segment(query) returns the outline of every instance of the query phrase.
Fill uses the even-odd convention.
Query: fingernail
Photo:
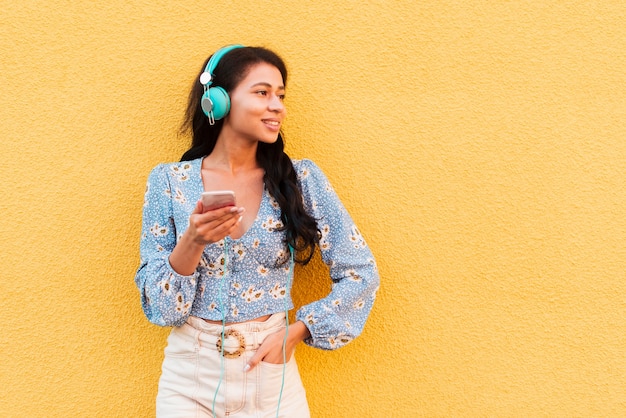
[[[250,369],[251,368],[249,364],[246,364],[244,368],[244,372],[248,372]]]
[[[240,216],[238,220],[238,224],[239,223],[242,221],[243,217],[244,216]]]

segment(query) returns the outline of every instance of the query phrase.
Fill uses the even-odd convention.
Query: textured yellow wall
[[[132,276],[137,265],[140,214],[146,175],[156,163],[178,159],[188,142],[176,134],[191,81],[204,58],[217,47],[234,42],[273,47],[285,57],[291,70],[286,135],[291,156],[313,158],[327,173],[376,254],[382,278],[380,296],[362,338],[334,353],[300,347],[298,356],[314,417],[623,416],[626,412],[626,182],[626,7],[623,2],[445,1],[174,1],[0,0],[0,26],[1,226],[0,417],[150,417],[167,330],[150,325],[141,312]],[[318,296],[326,287],[320,262],[299,272],[295,292],[298,302]]]

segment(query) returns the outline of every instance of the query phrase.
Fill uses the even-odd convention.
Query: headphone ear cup
[[[210,117],[213,107],[213,105],[210,99],[209,90],[205,91],[202,97],[200,102],[202,110],[207,117]]]
[[[225,117],[228,113],[230,109],[230,99],[227,92],[221,87],[220,86],[209,88],[208,92],[204,94],[202,101],[204,110],[205,95],[206,97],[207,95],[212,104],[212,108],[213,116],[215,120],[219,120]]]

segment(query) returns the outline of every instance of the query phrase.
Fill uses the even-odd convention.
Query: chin
[[[276,137],[271,137],[259,138],[258,142],[270,144],[276,143],[278,139],[278,135],[274,136]]]

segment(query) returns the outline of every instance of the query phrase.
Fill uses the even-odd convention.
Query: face
[[[223,129],[233,133],[237,136],[247,140],[271,143],[276,141],[283,121],[286,115],[286,110],[284,105],[285,89],[281,73],[276,67],[266,63],[260,63],[251,67],[244,79],[230,92],[231,106],[229,114],[225,117]]]

